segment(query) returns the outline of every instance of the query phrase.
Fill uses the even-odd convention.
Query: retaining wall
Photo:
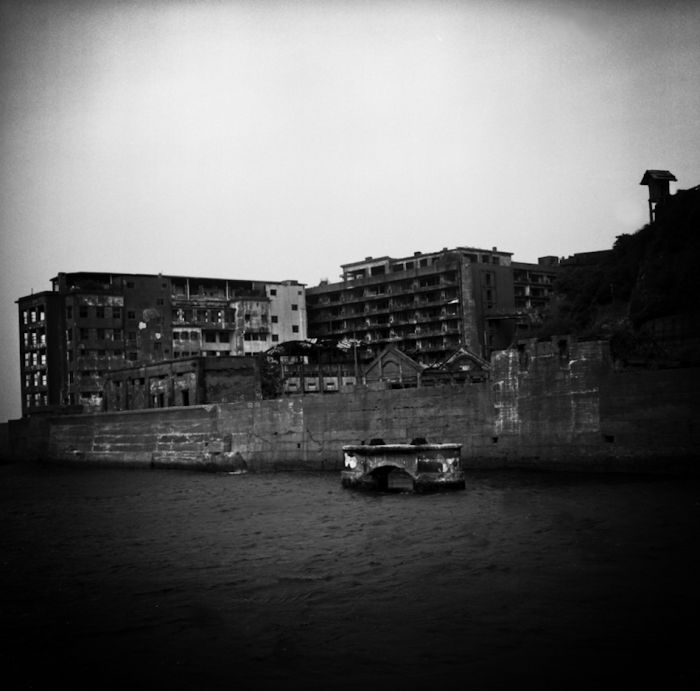
[[[406,442],[419,435],[431,441],[462,443],[463,466],[475,468],[525,467],[576,470],[654,470],[694,468],[700,446],[700,369],[614,372],[605,342],[571,344],[566,353],[543,344],[525,364],[516,351],[500,351],[492,360],[491,382],[451,386],[399,390],[358,388],[352,393],[314,394],[279,399],[153,410],[54,417],[48,426],[48,459],[66,461],[164,467],[238,468],[242,458],[250,470],[307,469],[341,469],[343,446],[381,437],[387,442]]]

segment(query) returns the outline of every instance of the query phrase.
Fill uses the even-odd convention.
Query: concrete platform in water
[[[436,444],[423,443],[399,444],[374,443],[367,445],[343,445],[344,459],[344,470],[340,472],[343,487],[387,491],[391,488],[390,477],[393,472],[411,478],[413,490],[417,492],[438,491],[452,489],[465,489],[465,481],[461,466],[461,444],[450,443]]]

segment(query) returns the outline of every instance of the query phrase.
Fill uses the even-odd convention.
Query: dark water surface
[[[0,466],[0,529],[3,680],[16,679],[8,688],[240,689],[337,688],[631,688],[645,680],[665,689],[700,688],[698,642],[700,487],[697,480],[504,472],[468,474],[465,492],[428,495],[359,493],[342,489],[337,474],[292,473],[233,475],[169,471],[85,469],[35,465]]]

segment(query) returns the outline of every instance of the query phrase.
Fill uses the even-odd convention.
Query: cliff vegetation
[[[663,359],[668,354],[660,344],[658,324],[676,319],[676,340],[697,338],[697,328],[700,318],[697,295],[698,273],[700,269],[700,186],[690,190],[680,191],[657,209],[656,220],[633,234],[620,235],[609,252],[597,253],[594,259],[578,261],[573,258],[563,263],[553,290],[557,293],[538,335],[545,338],[558,333],[571,333],[581,338],[610,338],[615,356],[624,359]]]

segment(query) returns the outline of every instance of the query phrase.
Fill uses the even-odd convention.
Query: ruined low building
[[[412,388],[420,385],[422,374],[424,367],[394,346],[388,346],[370,363],[365,367],[363,375],[363,382],[370,386],[376,383],[382,383],[391,388]]]
[[[107,372],[104,377],[104,411],[135,410],[220,403],[227,403],[262,399],[259,360],[254,357],[221,356],[213,358],[197,356],[127,367]]]
[[[455,385],[488,381],[490,374],[490,363],[463,347],[448,356],[441,362],[424,370],[421,376],[421,384],[425,386],[448,385]]]

